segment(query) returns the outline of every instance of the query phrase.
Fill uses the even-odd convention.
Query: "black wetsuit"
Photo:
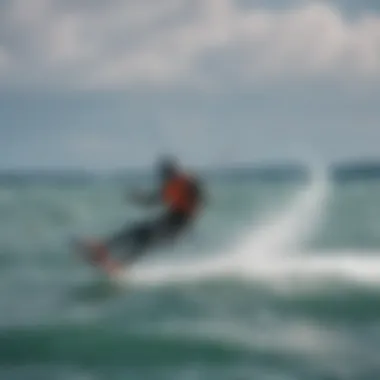
[[[193,219],[193,214],[170,208],[155,220],[141,222],[131,227],[129,226],[112,237],[106,242],[106,246],[111,250],[120,248],[123,250],[121,260],[133,260],[143,254],[151,247],[171,242],[180,235]],[[198,182],[194,180],[191,190],[191,196],[199,203],[201,198],[200,187]]]
[[[189,216],[178,212],[167,212],[155,220],[151,221],[147,221],[139,223],[134,226],[124,229],[112,237],[106,242],[106,246],[111,249],[123,248],[123,259],[127,260],[136,258],[145,252],[150,247],[166,243],[171,241],[180,234],[183,229],[188,225],[189,220]]]

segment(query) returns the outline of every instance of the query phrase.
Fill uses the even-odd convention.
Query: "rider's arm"
[[[198,202],[201,207],[205,206],[206,201],[207,203],[207,197],[208,199],[206,192],[203,182],[198,178],[194,178],[193,181],[193,187],[192,189],[193,193],[193,197],[198,200]]]
[[[136,191],[129,195],[129,199],[133,202],[144,206],[155,206],[160,204],[162,199],[161,195],[159,192],[155,192],[147,193],[140,191]]]

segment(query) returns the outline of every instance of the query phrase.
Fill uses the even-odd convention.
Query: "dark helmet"
[[[158,165],[158,169],[159,173],[162,178],[169,178],[176,174],[178,170],[178,164],[175,159],[174,159],[170,157],[164,157],[159,160]]]

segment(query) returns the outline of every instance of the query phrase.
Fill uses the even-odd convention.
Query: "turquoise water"
[[[180,245],[152,252],[116,283],[109,281],[77,258],[71,246],[72,239],[81,236],[105,236],[126,223],[149,216],[150,212],[138,209],[125,201],[125,191],[134,185],[108,180],[101,180],[88,183],[48,183],[1,184],[0,193],[0,379],[250,379],[277,380],[300,379],[380,379],[380,305],[380,182],[375,180],[338,183],[318,175],[306,183],[297,181],[261,181],[255,180],[207,181],[209,201],[199,222]]]

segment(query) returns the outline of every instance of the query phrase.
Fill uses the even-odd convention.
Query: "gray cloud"
[[[288,2],[278,11],[279,2],[272,1],[265,8],[262,2],[237,2],[230,0],[152,0],[130,1],[112,0],[108,1],[70,0],[14,0],[5,2],[2,6],[0,18],[0,80],[5,87],[35,87],[77,89],[125,88],[143,85],[166,86],[184,86],[221,89],[262,84],[288,79],[307,80],[336,78],[341,81],[377,81],[380,77],[380,16],[366,12],[354,20],[346,19],[339,10],[352,7],[353,2],[347,0],[319,3],[301,0]],[[369,10],[375,2],[366,1]]]
[[[375,13],[380,11],[380,3],[376,0],[321,0],[317,3],[333,7],[343,14],[353,16],[360,16],[361,14],[370,12]],[[235,0],[235,3],[240,7],[247,9],[262,7],[272,9],[278,11],[285,11],[291,8],[295,8],[307,4],[316,3],[316,0]]]

